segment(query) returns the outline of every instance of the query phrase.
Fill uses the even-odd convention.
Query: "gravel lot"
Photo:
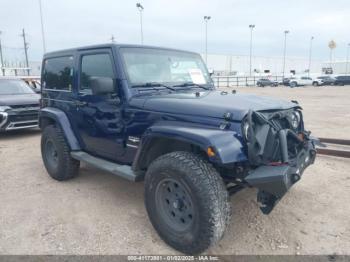
[[[40,132],[36,130],[0,134],[0,176],[1,180],[0,193],[0,254],[177,254],[174,250],[165,245],[153,229],[148,219],[143,202],[143,183],[131,183],[83,164],[78,178],[65,182],[58,182],[50,179],[43,166],[40,153]],[[323,156],[319,156],[315,164],[306,171],[301,181],[294,186],[268,217],[260,212],[256,203],[256,191],[252,189],[242,191],[232,197],[233,219],[223,239],[219,245],[209,250],[211,254],[350,254],[350,173],[350,160]],[[298,100],[304,108],[306,126],[316,136],[350,139],[350,87],[313,87],[292,89],[279,87],[280,88],[238,88],[238,92],[246,92]]]

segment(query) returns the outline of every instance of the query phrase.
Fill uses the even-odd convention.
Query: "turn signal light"
[[[211,157],[215,156],[215,153],[212,147],[208,147],[207,150],[207,154],[210,158]]]

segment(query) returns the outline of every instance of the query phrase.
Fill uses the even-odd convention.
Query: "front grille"
[[[22,105],[24,104],[16,105],[11,105],[11,108],[16,109],[22,109],[35,108],[39,108],[39,106],[36,102],[36,104],[30,104]]]
[[[13,115],[9,116],[9,121],[14,122],[29,121],[33,120],[37,120],[38,118],[38,113],[34,114],[29,114],[17,115]]]
[[[39,108],[28,107],[27,109],[23,108],[12,109],[8,111],[8,117],[10,122],[16,122],[29,121],[36,120],[38,119],[39,109]]]
[[[298,136],[299,132],[303,132],[303,127],[301,115],[300,116],[300,123],[297,129],[292,128],[291,119],[294,109],[288,110],[273,112],[255,112],[251,111],[248,115],[247,120],[250,126],[250,138],[247,140],[249,161],[255,165],[267,164],[277,162],[288,162],[288,158],[294,158],[300,148],[300,142]]]

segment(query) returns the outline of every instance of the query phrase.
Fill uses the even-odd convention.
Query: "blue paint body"
[[[208,160],[218,165],[226,165],[234,163],[247,161],[246,148],[242,139],[241,123],[247,113],[251,109],[256,111],[285,109],[295,107],[295,103],[250,95],[225,93],[215,90],[206,90],[194,87],[187,90],[173,92],[169,91],[159,92],[154,90],[142,94],[138,88],[131,88],[124,69],[119,49],[123,47],[129,47],[138,48],[138,46],[128,45],[100,45],[45,54],[44,59],[69,55],[73,57],[74,63],[74,79],[71,91],[42,90],[42,99],[43,107],[40,114],[41,118],[51,118],[61,126],[72,150],[83,150],[93,155],[119,163],[130,164],[136,169],[139,159],[147,155],[148,146],[154,138],[166,138],[184,142],[194,145],[205,151],[210,145],[216,150],[216,156]],[[85,54],[102,53],[109,53],[113,59],[116,88],[120,100],[120,104],[109,104],[103,96],[81,95],[78,90],[80,83],[80,65],[81,57]],[[230,119],[224,119],[224,113],[231,113]],[[225,129],[219,129],[224,123]],[[88,103],[84,106],[80,106],[84,103]],[[131,138],[135,138],[133,142]]]

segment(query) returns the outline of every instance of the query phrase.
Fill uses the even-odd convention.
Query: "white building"
[[[224,75],[249,75],[249,56],[239,55],[208,54],[207,60],[207,64],[208,68],[212,68],[217,73]],[[282,75],[283,69],[283,57],[252,56],[252,74],[259,75],[267,74],[278,75]],[[285,75],[288,75],[292,72],[296,74],[301,74],[307,72],[309,65],[309,58],[293,57],[286,57],[285,64]],[[323,65],[322,60],[312,59],[310,69],[310,73],[322,73],[322,69]],[[202,53],[203,58],[206,56]]]
[[[337,75],[338,74],[350,74],[350,62],[345,60],[339,60],[337,61],[326,61],[323,63],[322,64],[322,68],[332,68],[333,72],[333,74]]]

